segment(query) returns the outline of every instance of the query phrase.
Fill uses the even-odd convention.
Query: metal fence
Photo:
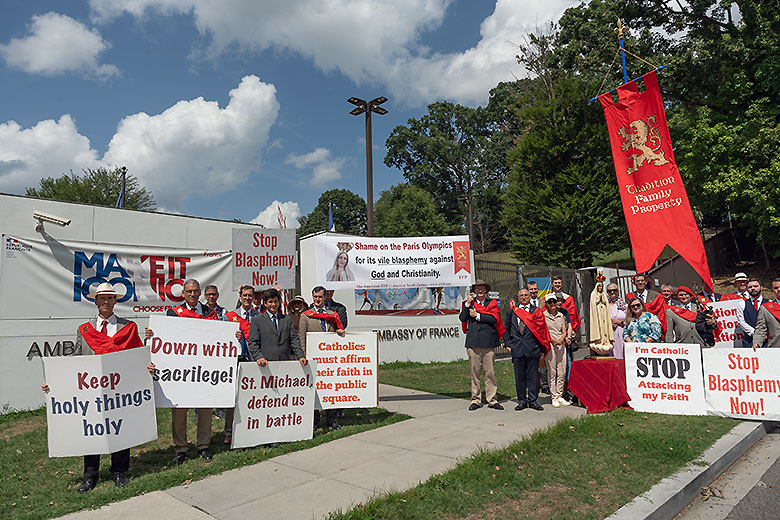
[[[474,263],[475,271],[475,279],[481,279],[487,282],[491,287],[491,291],[498,293],[498,298],[501,311],[501,317],[505,316],[511,298],[515,298],[520,287],[519,264],[504,262],[475,259]],[[510,351],[502,346],[496,349],[496,357],[510,357]]]

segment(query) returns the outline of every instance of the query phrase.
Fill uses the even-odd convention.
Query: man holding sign
[[[256,361],[259,366],[263,367],[267,365],[269,361],[299,360],[302,366],[306,366],[307,362],[299,337],[290,317],[279,312],[280,300],[280,293],[275,289],[266,289],[263,294],[263,303],[266,310],[251,320],[250,334],[248,347],[251,358]]]
[[[113,312],[116,302],[117,294],[112,285],[108,283],[103,283],[97,286],[96,292],[87,296],[93,298],[98,310],[98,314],[96,318],[78,326],[74,355],[100,355],[143,346],[135,323],[126,319],[117,317]],[[111,465],[110,469],[114,483],[118,487],[125,487],[129,480],[125,474],[129,469],[130,454],[128,448],[111,454]],[[100,455],[85,455],[84,460],[84,475],[82,483],[78,488],[78,493],[84,493],[94,488],[97,484],[99,471]],[[49,392],[49,386],[45,383],[42,387],[43,392]],[[147,367],[151,373],[155,366],[150,364]]]

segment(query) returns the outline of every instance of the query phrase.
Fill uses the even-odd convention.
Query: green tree
[[[334,224],[337,232],[362,236],[367,233],[367,216],[366,203],[360,196],[346,189],[333,189],[325,192],[321,195],[315,208],[307,215],[299,217],[300,226],[297,231],[298,237],[327,230],[329,218],[329,203],[332,207]]]
[[[393,130],[386,143],[388,151],[384,161],[387,166],[400,168],[408,182],[419,187],[432,194],[443,215],[452,223],[462,223],[470,236],[473,248],[479,252],[491,251],[495,246],[490,238],[504,233],[482,233],[476,222],[482,221],[484,230],[490,225],[500,227],[500,221],[491,219],[483,211],[486,205],[482,195],[501,191],[507,174],[506,153],[510,143],[509,138],[491,118],[492,112],[484,108],[471,108],[446,102],[437,102],[428,106],[428,113],[419,119],[409,118],[407,126],[399,125]]]
[[[444,236],[459,232],[463,228],[449,223],[434,202],[430,194],[421,188],[406,183],[402,183],[391,187],[387,190],[382,192],[375,205],[375,235],[389,237],[398,236],[403,237],[424,236]]]
[[[582,94],[597,87],[571,72],[554,67],[551,55],[555,34],[534,35],[526,46],[521,48],[521,61],[537,77],[516,82],[513,89],[516,97],[516,144],[509,154],[510,172],[503,213],[511,251],[524,262],[577,267],[591,265],[594,255],[622,249],[628,240],[619,196],[615,181],[609,142],[603,117],[599,110],[585,105]]]
[[[75,174],[71,171],[70,175],[66,174],[58,178],[42,178],[38,187],[28,187],[25,195],[64,201],[107,206],[115,206],[121,190],[122,182],[122,169],[117,167],[112,170],[101,168],[83,170],[84,175],[80,176]],[[124,208],[139,210],[152,210],[156,207],[153,195],[150,191],[140,185],[138,181],[133,175],[127,174],[126,179],[124,203]]]

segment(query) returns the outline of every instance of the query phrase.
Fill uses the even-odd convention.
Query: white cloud
[[[268,228],[280,228],[278,218],[280,208],[285,219],[287,228],[290,229],[297,229],[299,225],[298,219],[301,215],[298,203],[293,201],[281,202],[275,199],[268,207],[259,213],[257,217],[250,221],[251,223],[263,225]]]
[[[316,186],[322,186],[330,182],[338,179],[342,177],[340,170],[345,162],[345,158],[331,158],[331,151],[325,148],[318,148],[309,153],[300,155],[290,154],[285,161],[285,163],[294,165],[298,168],[304,169],[311,168],[312,172],[310,183]]]
[[[357,83],[382,84],[388,88],[392,97],[410,105],[419,105],[443,98],[465,103],[484,103],[488,97],[488,91],[500,81],[513,80],[512,72],[523,74],[514,57],[517,51],[511,42],[520,42],[525,33],[558,18],[565,8],[578,4],[581,0],[497,0],[494,12],[481,23],[481,39],[474,47],[455,53],[434,53],[422,43],[423,34],[444,23],[446,11],[452,0],[301,0],[280,2],[276,0],[137,0],[90,0],[94,18],[99,21],[107,21],[126,12],[138,18],[154,14],[191,13],[198,31],[211,40],[211,53],[215,56],[234,49],[261,51],[270,48],[293,51],[309,59],[323,71],[339,71]]]
[[[58,121],[50,120],[41,121],[31,128],[25,129],[15,122],[0,123],[0,192],[21,192],[27,187],[38,186],[40,179],[47,177],[58,177],[72,169],[74,173],[81,174],[83,168],[100,166],[97,153],[91,148],[89,140],[79,133],[73,120],[70,115],[63,115]]]
[[[110,48],[110,44],[103,39],[97,30],[89,28],[73,18],[52,12],[46,14],[33,16],[28,35],[22,38],[13,38],[6,44],[0,44],[0,55],[10,67],[20,69],[28,73],[52,76],[75,72],[89,78],[106,79],[120,73],[115,65],[98,63],[100,54]]]
[[[274,86],[262,82],[255,76],[243,77],[238,87],[230,91],[230,103],[222,110],[216,101],[206,101],[201,97],[188,101],[181,101],[158,115],[136,114],[125,117],[120,123],[103,159],[109,166],[123,165],[153,192],[158,204],[175,209],[181,208],[186,197],[194,193],[213,195],[235,187],[259,169],[260,152],[267,142],[270,128],[276,119],[279,107]]]

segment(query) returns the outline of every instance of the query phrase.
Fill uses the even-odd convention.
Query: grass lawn
[[[467,359],[443,363],[429,363],[401,362],[381,364],[379,368],[379,379],[380,383],[414,389],[432,393],[470,400],[470,373]],[[498,400],[504,400],[516,397],[513,365],[510,359],[495,361],[495,369],[498,391],[497,396]]]
[[[681,416],[641,413],[626,409],[618,409],[609,413],[564,420],[547,429],[514,443],[506,449],[479,452],[449,471],[405,492],[389,494],[346,512],[332,513],[331,520],[406,519],[564,519],[599,519],[607,516],[666,477],[699,458],[706,449],[737,424],[737,420],[708,416]],[[380,382],[458,397],[468,397],[468,363],[464,361],[434,364],[398,363],[381,365]],[[496,363],[499,393],[507,398],[514,388],[510,363]]]
[[[130,482],[126,488],[116,488],[111,480],[109,456],[105,455],[101,459],[100,481],[95,489],[81,496],[76,491],[83,477],[83,457],[48,458],[45,409],[41,409],[31,412],[22,412],[0,415],[0,440],[3,445],[0,451],[0,519],[44,519],[60,516],[70,512],[97,507],[147,492],[164,489],[245,465],[254,464],[281,454],[308,448],[357,433],[403,420],[409,417],[379,409],[365,409],[345,410],[345,417],[339,420],[343,427],[340,431],[318,431],[314,439],[283,444],[273,450],[261,447],[231,450],[223,442],[224,421],[213,417],[211,446],[215,457],[209,462],[194,457],[195,449],[191,450],[189,460],[180,466],[173,466],[171,462],[173,456],[170,411],[166,409],[157,409],[159,440],[131,449]],[[195,424],[191,419],[188,423],[188,437],[192,443],[195,438]]]

